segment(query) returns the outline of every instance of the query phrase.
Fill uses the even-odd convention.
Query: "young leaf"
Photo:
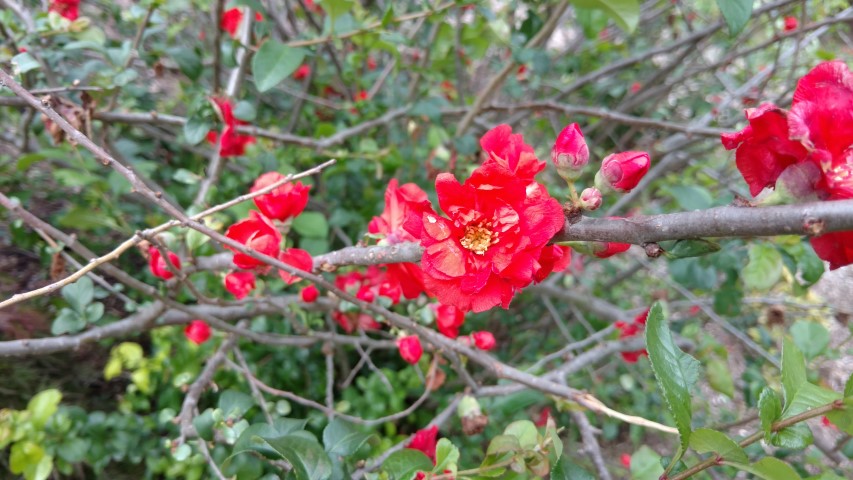
[[[396,452],[388,457],[382,465],[383,471],[389,474],[392,480],[409,480],[419,471],[430,472],[433,468],[433,463],[426,455],[417,450],[405,448]]]
[[[94,295],[94,286],[92,281],[89,277],[85,276],[73,283],[62,288],[61,294],[75,312],[83,314],[86,306],[92,302]]]
[[[774,390],[769,387],[765,387],[760,394],[758,404],[759,416],[761,423],[761,427],[765,434],[765,441],[770,441],[770,437],[772,432],[771,427],[773,423],[781,418],[782,408],[780,399]]]
[[[444,470],[450,470],[451,472],[455,472],[457,468],[457,464],[460,454],[459,449],[446,438],[442,438],[437,442],[436,449],[436,463],[433,471],[437,473],[444,472]]]
[[[307,435],[300,435],[296,433],[277,438],[262,438],[265,442],[293,467],[292,472],[297,480],[326,480],[332,475],[332,464],[330,458],[317,441],[312,439]]]
[[[803,423],[799,423],[783,429],[771,435],[771,445],[789,449],[801,450],[810,445],[813,441],[813,434],[807,425]]]
[[[576,7],[588,9],[600,10],[604,12],[620,26],[624,30],[630,33],[635,30],[639,21],[640,9],[640,3],[636,0],[573,0],[572,2]]]
[[[264,92],[272,88],[294,72],[302,62],[305,56],[305,50],[298,48],[293,48],[275,40],[267,40],[259,49],[252,59],[252,70],[256,87],[260,92]]]
[[[705,428],[701,428],[692,432],[690,438],[690,447],[699,453],[703,453],[714,452],[725,460],[743,463],[748,462],[748,457],[741,447],[729,437],[721,432]]]
[[[799,347],[807,359],[812,359],[824,352],[830,341],[830,335],[828,330],[817,322],[799,320],[791,326],[790,331],[795,344]]]
[[[717,0],[717,4],[721,11],[732,36],[740,32],[746,25],[752,13],[754,0]]]
[[[707,363],[706,372],[710,386],[717,391],[726,395],[732,399],[734,396],[734,384],[731,373],[726,362],[720,359],[714,358]]]
[[[680,435],[682,454],[689,443],[691,432],[692,407],[690,393],[698,377],[700,365],[696,359],[682,351],[675,343],[670,330],[664,318],[663,309],[660,303],[655,303],[649,312],[645,334],[649,358],[659,387],[673,416]],[[670,464],[675,464],[679,458],[674,458]]]
[[[755,244],[750,247],[749,252],[749,263],[743,268],[741,276],[747,287],[760,290],[765,290],[770,288],[778,282],[781,277],[783,266],[782,256],[774,246],[769,244]]]
[[[325,450],[331,454],[335,455],[346,456],[351,455],[357,451],[361,446],[372,435],[359,432],[352,425],[335,417],[326,427],[323,432],[323,442]]]
[[[27,406],[27,411],[30,415],[30,422],[35,429],[39,430],[43,428],[49,418],[57,411],[62,395],[58,389],[49,389],[40,392],[33,397],[29,402]]]

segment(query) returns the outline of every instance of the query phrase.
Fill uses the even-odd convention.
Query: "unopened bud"
[[[589,151],[583,135],[578,124],[572,123],[564,128],[558,136],[552,150],[552,161],[556,168],[559,175],[566,180],[573,180],[579,177],[589,160]]]
[[[580,205],[584,210],[593,211],[599,208],[602,203],[602,194],[596,187],[591,187],[583,190],[580,196]]]
[[[599,190],[604,191],[614,190],[622,193],[626,193],[635,188],[649,170],[650,164],[650,158],[648,153],[636,151],[628,151],[607,156],[603,161],[600,169],[595,178],[595,185]]]

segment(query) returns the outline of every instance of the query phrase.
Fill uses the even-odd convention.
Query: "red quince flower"
[[[642,84],[638,82],[633,82],[630,87],[630,91],[633,95],[634,94],[638,93],[641,89],[642,88]]]
[[[239,28],[243,17],[242,8],[236,7],[223,12],[220,22],[220,28],[228,33],[233,38],[237,37]],[[256,21],[263,21],[262,13],[256,12],[254,17]]]
[[[269,218],[282,221],[295,217],[302,213],[308,202],[310,186],[306,186],[299,181],[282,184],[266,194],[254,197],[254,202],[260,211]],[[256,179],[249,192],[255,192],[282,180],[284,176],[277,172],[267,172]]]
[[[174,277],[174,274],[168,268],[166,261],[162,256],[160,250],[153,246],[150,246],[148,251],[149,255],[149,265],[151,273],[155,276],[164,280],[168,280]],[[174,253],[169,251],[167,254],[169,262],[176,270],[181,270],[181,263],[179,257]]]
[[[818,257],[830,263],[830,269],[834,270],[846,265],[853,264],[853,231],[846,231],[842,232],[837,232],[827,233],[811,239],[811,243]]]
[[[307,251],[296,248],[289,248],[280,252],[279,257],[280,261],[297,269],[310,273],[313,269],[313,260],[311,256]],[[302,278],[280,269],[278,273],[287,286],[303,280]]]
[[[420,451],[426,455],[435,465],[436,457],[437,438],[438,432],[438,427],[434,425],[433,426],[417,431],[409,443],[406,448],[408,448]]]
[[[609,155],[602,161],[602,165],[596,177],[596,186],[600,191],[614,190],[622,193],[626,193],[635,188],[649,170],[650,164],[650,158],[648,153],[637,151],[629,151]]]
[[[790,16],[786,16],[784,19],[784,31],[789,32],[798,29],[798,21],[796,17]]]
[[[55,12],[64,18],[74,22],[79,16],[79,8],[80,0],[51,0],[48,10],[50,12]]]
[[[357,328],[364,331],[377,330],[381,328],[381,324],[377,322],[374,318],[367,314],[358,312],[346,312],[336,311],[332,313],[333,320],[343,329],[348,333],[352,333]]]
[[[234,224],[226,230],[226,237],[241,243],[250,249],[271,257],[277,257],[282,237],[280,233],[268,218],[256,211],[249,211],[249,217]],[[225,248],[235,251],[233,261],[236,266],[243,269],[252,269],[266,264],[248,255],[239,252],[225,244]]]
[[[617,321],[614,325],[620,332],[619,337],[621,339],[632,337],[640,333],[644,330],[650,308],[641,313],[630,323],[621,321]],[[623,359],[626,363],[636,363],[642,355],[647,355],[646,349],[634,351],[620,352]]]
[[[305,8],[309,11],[313,13],[321,14],[324,12],[323,8],[318,5],[315,4],[314,0],[305,0]]]
[[[626,251],[630,248],[631,244],[614,242],[596,242],[596,246],[594,251],[594,255],[599,258],[607,258]]]
[[[650,311],[650,307],[643,312],[641,313],[636,317],[635,316],[634,322],[635,324],[645,326],[647,321],[648,315]]]
[[[203,343],[209,339],[211,335],[211,329],[203,320],[192,320],[185,328],[184,333],[187,339],[196,344],[199,345]]]
[[[533,147],[525,143],[521,134],[513,134],[510,125],[502,124],[489,131],[479,140],[485,158],[482,165],[471,175],[471,181],[480,184],[485,184],[491,175],[497,176],[501,180],[505,180],[510,177],[516,177],[521,180],[533,181],[535,175],[545,168],[545,163],[538,160],[535,155]]]
[[[627,454],[622,454],[620,458],[621,463],[624,468],[629,469],[630,469],[631,463],[631,455]]]
[[[214,102],[217,106],[223,119],[225,126],[222,131],[221,136],[214,131],[207,132],[207,141],[212,145],[220,144],[220,156],[224,158],[228,157],[244,155],[247,145],[257,142],[255,137],[246,135],[239,135],[236,131],[237,126],[247,124],[235,118],[233,114],[233,107],[229,99],[219,98],[213,98]]]
[[[377,62],[374,57],[370,56],[368,56],[366,63],[367,69],[370,71],[374,71],[377,67],[378,66]]]
[[[356,95],[354,99],[355,102],[362,102],[368,100],[369,96],[367,91],[363,90],[360,90]]]
[[[540,267],[534,275],[533,279],[536,284],[542,281],[553,272],[560,272],[565,270],[569,265],[571,261],[571,250],[568,246],[554,245],[548,245],[542,249],[541,253],[537,261]]]
[[[423,352],[420,340],[416,335],[409,335],[401,338],[397,340],[397,344],[400,356],[409,364],[416,364],[420,359]]]
[[[568,181],[578,178],[584,167],[588,164],[589,158],[589,150],[578,123],[572,123],[564,128],[557,137],[551,152],[551,156],[552,162],[556,168],[559,175]]]
[[[224,279],[224,285],[227,291],[234,295],[238,300],[246,297],[250,292],[254,290],[256,286],[255,275],[249,271],[235,271],[226,275]]]
[[[436,318],[436,325],[439,332],[448,337],[453,339],[457,338],[459,334],[459,330],[464,323],[465,318],[465,313],[457,308],[450,305],[436,305],[429,305],[435,314]]]
[[[307,64],[302,64],[297,68],[293,74],[293,78],[298,81],[307,78],[311,73],[311,67]]]
[[[319,296],[319,292],[315,285],[311,284],[304,288],[300,292],[300,297],[304,303],[312,303],[316,301]]]
[[[487,351],[494,349],[496,346],[496,341],[494,335],[490,332],[484,331],[473,332],[472,336],[474,344],[479,349]]]
[[[539,412],[538,419],[533,423],[538,427],[545,427],[549,418],[551,417],[551,406],[546,406]]]

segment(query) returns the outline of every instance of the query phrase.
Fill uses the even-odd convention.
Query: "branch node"
[[[806,234],[809,236],[818,236],[824,233],[825,227],[825,221],[821,219],[812,217],[807,217],[804,222],[803,226]]]
[[[647,256],[651,258],[657,258],[661,256],[664,252],[663,248],[657,243],[653,242],[649,242],[642,245],[644,249]]]

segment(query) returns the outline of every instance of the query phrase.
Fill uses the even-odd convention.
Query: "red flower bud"
[[[319,296],[319,292],[317,288],[313,284],[303,288],[300,292],[300,296],[303,302],[312,303],[316,301]]]
[[[572,123],[564,128],[557,137],[551,153],[552,161],[556,168],[559,175],[566,180],[572,180],[578,178],[582,171],[589,161],[589,150],[579,126],[577,123]]]
[[[301,64],[296,70],[293,74],[293,78],[298,81],[307,78],[311,73],[311,67],[307,64]]]
[[[633,82],[630,87],[629,89],[632,94],[636,94],[637,93],[641,90],[642,86],[642,84],[638,82]]]
[[[631,461],[631,455],[627,454],[622,454],[620,459],[622,464],[626,469],[630,469]]]
[[[486,351],[494,349],[496,346],[496,341],[492,333],[487,331],[479,331],[472,334],[473,340],[476,347],[482,350],[486,350]]]
[[[784,31],[789,32],[798,29],[798,21],[796,17],[790,16],[786,16],[784,19]]]
[[[366,64],[368,70],[371,71],[375,70],[377,67],[377,63],[375,59],[371,56],[368,56]]]
[[[400,355],[407,363],[414,365],[420,360],[423,352],[420,340],[416,335],[410,335],[396,340]]]
[[[637,186],[640,181],[649,170],[650,162],[649,154],[645,152],[635,151],[628,151],[607,156],[603,161],[595,180],[596,187],[603,191],[609,190],[613,190],[624,193],[628,192]]]
[[[580,196],[581,208],[588,211],[593,211],[597,209],[601,206],[602,202],[602,193],[598,189],[594,187],[590,187],[583,190]]]
[[[286,264],[307,272],[311,272],[313,269],[313,260],[311,256],[307,251],[295,248],[289,248],[282,251],[279,255],[279,260]],[[279,274],[285,284],[290,285],[303,279],[299,277],[283,270],[279,270]]]
[[[307,204],[310,186],[306,186],[298,181],[283,184],[268,193],[254,198],[254,203],[262,213],[271,219],[283,221],[301,214]],[[278,172],[268,172],[257,178],[250,192],[255,192],[286,178]]]
[[[152,245],[149,249],[149,266],[152,274],[156,277],[166,280],[168,280],[174,277],[174,275],[167,265],[159,250]],[[172,252],[167,252],[169,261],[176,270],[181,270],[181,263],[179,257]]]
[[[464,323],[465,312],[451,305],[433,305],[432,307],[436,317],[436,325],[438,330],[444,335],[450,338],[457,338],[459,333],[459,329]]]
[[[630,249],[631,244],[626,243],[608,242],[596,242],[596,246],[594,249],[594,255],[599,258],[607,258]]]
[[[209,339],[211,335],[211,329],[203,320],[193,320],[185,327],[184,333],[187,339],[196,344],[199,345],[203,343]]]
[[[417,431],[409,443],[406,448],[408,448],[420,451],[426,455],[434,463],[436,459],[436,453],[438,428],[435,424],[433,426]]]
[[[247,296],[256,286],[254,273],[247,271],[235,271],[225,276],[224,285],[227,291],[234,295],[237,299],[241,299]]]

